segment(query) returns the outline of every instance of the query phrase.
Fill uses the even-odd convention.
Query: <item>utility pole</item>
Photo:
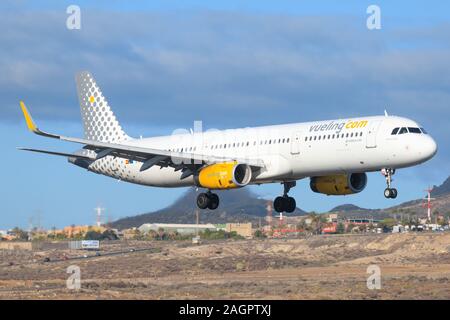
[[[431,198],[431,194],[432,188],[429,188],[425,190],[427,193],[426,199],[426,203],[424,203],[424,207],[428,208],[427,209],[427,219],[428,223],[431,223],[431,211],[432,205],[431,200],[434,200],[434,198]]]
[[[33,216],[31,216],[28,218],[29,228],[29,232],[30,234],[33,230]]]
[[[36,223],[35,228],[36,226],[36,232],[40,232],[42,228],[41,227],[41,210],[36,210]]]

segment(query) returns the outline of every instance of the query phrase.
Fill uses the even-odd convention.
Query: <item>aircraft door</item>
[[[370,125],[367,133],[366,142],[366,148],[375,148],[377,147],[377,143],[376,139],[379,127],[380,127],[382,120],[374,120]]]
[[[301,133],[301,132],[296,131],[298,132],[294,132],[291,137],[291,154],[294,155],[298,155],[300,152],[300,146],[302,134]]]

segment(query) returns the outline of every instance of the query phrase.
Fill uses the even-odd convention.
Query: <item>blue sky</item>
[[[312,193],[304,180],[290,192],[304,210],[326,211],[336,205],[350,202],[364,207],[379,208],[421,197],[426,186],[441,183],[450,173],[446,118],[450,118],[450,42],[449,3],[442,1],[167,1],[51,1],[3,1],[0,5],[0,93],[2,100],[0,118],[3,152],[0,163],[4,170],[1,189],[0,229],[27,225],[30,218],[40,216],[45,227],[94,223],[94,206],[101,204],[111,219],[151,211],[168,205],[186,189],[162,189],[131,185],[87,172],[68,164],[66,159],[16,151],[16,146],[31,146],[67,151],[74,151],[78,146],[47,140],[27,133],[17,101],[24,99],[41,127],[50,131],[79,136],[82,132],[74,79],[75,71],[87,69],[93,73],[126,131],[132,136],[170,134],[175,128],[191,128],[194,120],[202,120],[206,128],[226,128],[380,114],[387,108],[390,113],[409,117],[421,122],[436,139],[440,147],[438,155],[425,165],[399,171],[394,178],[400,196],[393,202],[383,198],[384,178],[378,173],[369,174],[369,185],[363,193],[347,197],[328,197]],[[65,28],[66,8],[70,3],[81,6],[82,30],[71,30]],[[375,3],[381,7],[382,30],[370,31],[366,28],[366,7]],[[251,188],[259,194],[272,199],[282,191],[279,184]]]

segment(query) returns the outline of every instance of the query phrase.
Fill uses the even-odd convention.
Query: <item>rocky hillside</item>
[[[450,177],[449,177],[439,186],[434,186],[432,189],[432,196],[435,197],[447,196],[450,195]]]

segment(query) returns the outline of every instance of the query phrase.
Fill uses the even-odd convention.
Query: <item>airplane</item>
[[[69,137],[42,131],[37,127],[24,103],[20,102],[28,129],[38,135],[84,145],[73,153],[67,153],[29,148],[17,149],[66,157],[70,163],[93,172],[140,185],[159,187],[179,187],[194,186],[207,190],[198,194],[196,202],[199,208],[214,210],[219,206],[219,197],[212,191],[239,188],[249,185],[257,185],[269,183],[279,183],[283,185],[283,194],[275,198],[273,205],[277,212],[293,212],[296,208],[296,200],[288,194],[300,179],[309,178],[311,191],[328,195],[346,195],[360,193],[367,185],[367,172],[380,171],[385,177],[387,186],[384,192],[384,197],[392,199],[397,197],[397,189],[392,187],[392,177],[397,169],[418,165],[432,158],[437,153],[437,144],[424,128],[411,119],[388,115],[333,120],[199,132],[192,132],[147,138],[132,138],[125,133],[92,75],[88,70],[76,74],[76,82],[84,130],[84,138]]]

